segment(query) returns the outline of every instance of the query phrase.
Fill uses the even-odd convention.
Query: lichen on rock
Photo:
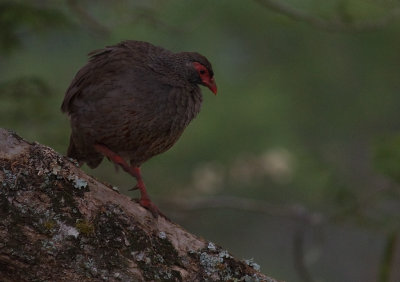
[[[236,259],[225,250],[190,233],[179,226],[162,217],[154,218],[151,214],[129,198],[113,190],[111,186],[106,185],[87,175],[77,167],[76,163],[62,156],[46,146],[25,141],[13,133],[0,129],[0,262],[0,277],[5,281],[97,281],[274,281],[257,271],[254,263],[249,265]]]

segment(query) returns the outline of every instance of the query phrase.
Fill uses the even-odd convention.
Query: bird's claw
[[[149,211],[150,211],[154,218],[158,218],[158,216],[161,216],[168,220],[170,219],[162,213],[158,208],[151,200],[147,199],[142,199],[142,198],[140,199],[132,199],[132,200],[141,205],[141,206]]]
[[[132,188],[127,191],[133,191],[139,189],[139,187],[137,183],[133,188]]]

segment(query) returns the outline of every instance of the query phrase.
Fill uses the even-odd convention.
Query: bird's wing
[[[89,95],[88,99],[94,100],[101,97],[107,90],[112,90],[116,83],[116,77],[124,76],[128,72],[136,71],[134,75],[139,81],[141,78],[141,73],[150,73],[155,71],[151,67],[150,61],[154,60],[160,54],[170,52],[158,47],[152,45],[146,42],[134,41],[125,41],[116,45],[107,47],[103,49],[93,51],[89,54],[90,58],[88,63],[84,67],[78,71],[66,92],[61,108],[62,111],[70,114],[73,110],[73,102],[77,97]],[[149,81],[141,81],[142,84],[150,84]],[[98,94],[100,97],[94,97]],[[144,79],[150,75],[147,75]],[[80,98],[85,99],[85,97]]]
[[[97,50],[90,53],[89,54],[91,57],[88,63],[82,68],[78,72],[73,79],[69,87],[66,92],[61,108],[62,112],[71,113],[72,109],[72,104],[73,100],[80,96],[84,92],[93,92],[88,88],[95,88],[95,87],[103,84],[102,81],[106,80],[110,69],[110,56],[113,51],[112,47],[101,50]]]

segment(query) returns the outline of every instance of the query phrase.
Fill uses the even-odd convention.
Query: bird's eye
[[[205,74],[207,72],[204,70],[200,70],[200,74]]]

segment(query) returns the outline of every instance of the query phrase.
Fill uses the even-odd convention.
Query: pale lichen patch
[[[66,224],[60,221],[57,221],[59,228],[58,232],[53,238],[58,241],[70,236],[77,238],[79,235],[80,234],[78,230],[74,227]]]

